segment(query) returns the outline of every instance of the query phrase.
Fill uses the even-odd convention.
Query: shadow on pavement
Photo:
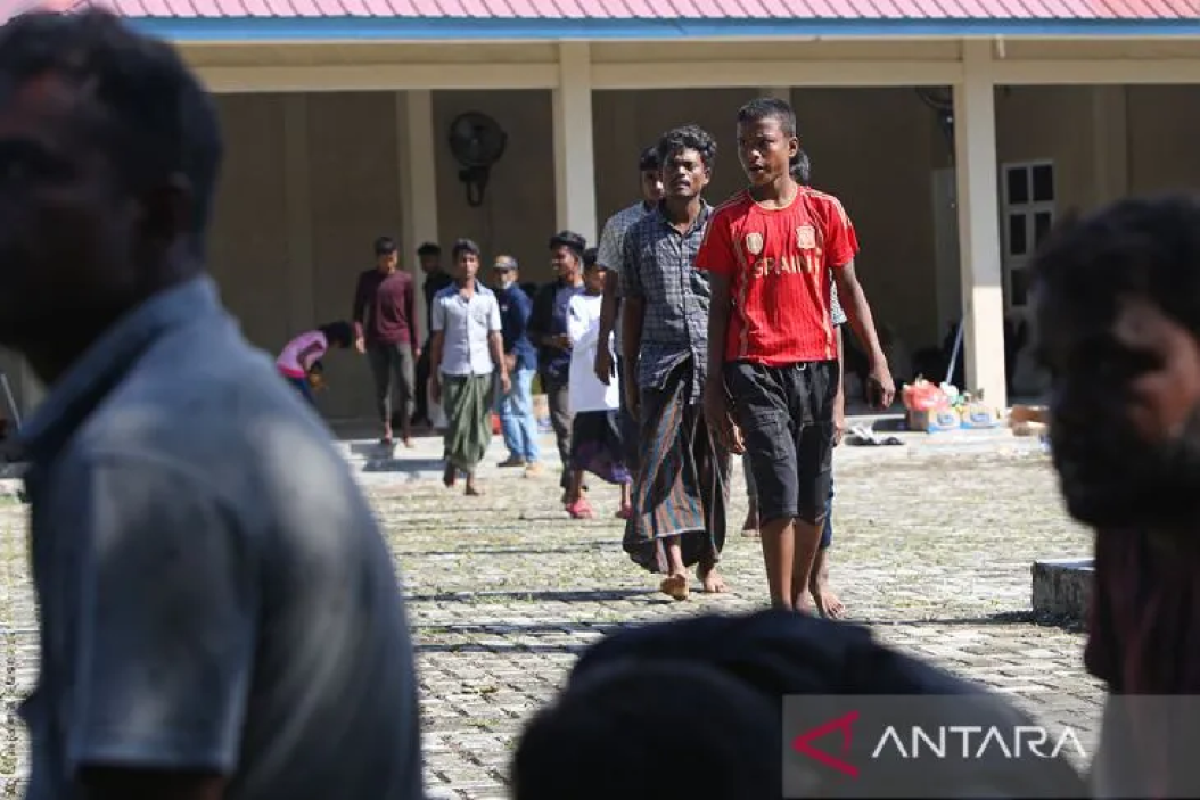
[[[490,602],[511,601],[542,603],[549,602],[579,603],[594,602],[610,602],[659,594],[656,589],[628,589],[626,590],[582,591],[502,592],[450,592],[420,595],[405,595],[405,602],[476,602],[485,604]]]

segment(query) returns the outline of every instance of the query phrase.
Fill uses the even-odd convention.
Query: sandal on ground
[[[583,497],[572,503],[567,506],[567,513],[574,519],[590,519],[594,517],[594,512],[590,505]]]

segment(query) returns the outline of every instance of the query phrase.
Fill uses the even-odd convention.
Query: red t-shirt
[[[729,278],[733,309],[725,343],[725,361],[746,361],[772,366],[802,362],[834,360],[837,356],[835,331],[831,321],[830,269],[839,269],[852,261],[858,249],[854,228],[838,198],[802,186],[793,202],[784,209],[766,209],[754,201],[747,191],[740,192],[714,212],[695,260],[695,268]]]

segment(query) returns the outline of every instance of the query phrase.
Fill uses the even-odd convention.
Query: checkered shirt
[[[697,402],[702,394],[707,365],[707,330],[711,292],[707,274],[696,270],[694,262],[713,209],[705,203],[700,215],[689,231],[681,233],[672,226],[658,209],[639,220],[626,233],[622,263],[620,269],[622,295],[627,298],[641,298],[645,304],[638,364],[638,380],[642,388],[665,388],[667,376],[679,365],[690,357],[695,378],[692,382],[690,401]]]

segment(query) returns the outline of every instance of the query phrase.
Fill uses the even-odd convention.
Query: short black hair
[[[342,321],[337,321],[324,324],[318,327],[318,331],[324,335],[328,343],[332,347],[349,347],[354,341],[355,337],[353,328],[348,322]]]
[[[1072,307],[1100,322],[1116,316],[1122,298],[1132,296],[1148,300],[1200,339],[1200,198],[1192,194],[1174,194],[1156,197],[1124,199],[1089,216],[1060,225],[1038,249],[1032,263],[1033,290],[1071,298]]]
[[[195,205],[191,222],[192,250],[201,257],[224,150],[217,116],[212,98],[171,45],[137,32],[128,24],[107,10],[89,9],[74,14],[37,10],[18,15],[0,27],[0,75],[20,82],[51,73],[91,96],[103,113],[96,119],[82,121],[88,134],[111,154],[117,173],[130,189],[138,191],[165,183],[173,174],[187,177]]]
[[[714,165],[717,152],[717,144],[711,135],[695,123],[675,128],[663,134],[656,147],[656,151],[660,167],[667,163],[671,155],[681,150],[688,149],[695,150],[700,156],[703,164],[711,170]]]
[[[397,246],[395,241],[390,237],[383,236],[376,239],[374,245],[374,250],[377,255],[390,254],[397,251]]]
[[[416,250],[418,257],[431,256],[440,256],[442,251],[438,244],[431,242],[425,242]]]
[[[795,112],[790,103],[782,99],[771,97],[761,97],[750,101],[741,107],[738,112],[737,119],[738,123],[757,122],[766,119],[773,118],[777,120],[783,133],[790,138],[797,135],[797,124]]]
[[[811,186],[811,162],[807,153],[802,149],[798,149],[797,154],[792,160],[790,166],[791,174],[795,181],[802,186]]]
[[[473,240],[466,238],[460,238],[453,243],[451,252],[453,261],[457,261],[462,253],[470,253],[479,256],[481,252],[478,244]]]
[[[583,253],[583,260],[584,268],[587,269],[591,268],[597,265],[598,261],[598,248],[587,248]]]
[[[578,257],[582,256],[587,247],[586,239],[582,235],[570,230],[564,230],[558,232],[551,237],[549,241],[549,248],[554,249],[560,247],[566,247],[574,252]]]
[[[639,158],[639,172],[657,172],[660,167],[660,162],[658,156],[657,148],[653,146],[642,149]]]

